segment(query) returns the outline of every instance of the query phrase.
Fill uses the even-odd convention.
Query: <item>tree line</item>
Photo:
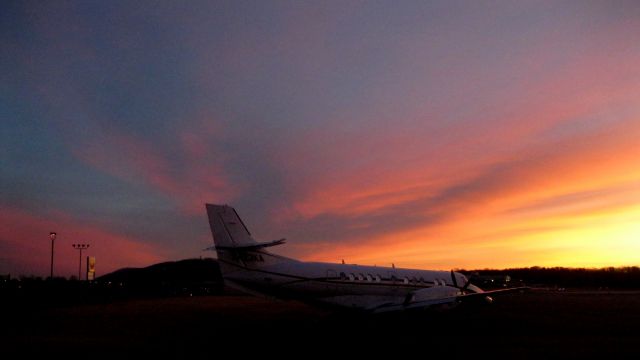
[[[488,282],[492,280],[500,286],[510,283],[509,285],[525,285],[532,286],[589,288],[606,289],[640,289],[640,267],[635,266],[621,267],[587,268],[545,267],[533,266],[535,267],[502,269],[462,270],[460,271],[471,276],[473,283],[473,277],[482,282]]]

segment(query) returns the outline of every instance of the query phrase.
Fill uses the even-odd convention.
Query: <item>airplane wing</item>
[[[447,293],[448,289],[439,287],[438,291],[443,291],[442,296],[433,297],[429,296],[421,300],[420,290],[407,297],[404,302],[394,303],[392,302],[379,305],[368,309],[374,313],[381,313],[411,310],[425,310],[429,308],[437,306],[450,305],[454,306],[462,302],[483,301],[489,303],[493,302],[491,295],[519,292],[531,289],[528,287],[517,287],[511,288],[461,294],[457,288],[448,288],[451,290]],[[422,291],[428,291],[431,289],[425,289]]]
[[[521,292],[526,291],[531,289],[528,287],[513,287],[515,288],[510,288],[491,290],[480,292],[464,294],[458,296],[457,299],[463,302],[470,300],[482,300],[486,301],[490,303],[493,302],[492,295],[500,294],[500,295],[508,293]]]
[[[456,295],[451,297],[439,298],[413,302],[409,303],[388,303],[380,305],[369,309],[371,312],[376,313],[401,312],[400,311],[420,309],[427,309],[431,307],[454,303],[457,299]]]

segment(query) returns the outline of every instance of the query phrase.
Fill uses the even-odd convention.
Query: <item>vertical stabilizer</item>
[[[221,271],[226,280],[229,274],[262,267],[293,260],[273,254],[264,249],[266,247],[283,243],[284,239],[268,243],[259,243],[254,239],[234,208],[226,205],[220,205],[206,204],[207,213],[218,259],[220,263]]]
[[[207,212],[215,246],[226,247],[230,247],[252,245],[257,243],[252,237],[249,231],[238,215],[234,208],[226,205],[220,205],[206,204]]]

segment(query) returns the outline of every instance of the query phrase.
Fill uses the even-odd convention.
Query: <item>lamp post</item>
[[[81,280],[81,272],[82,254],[82,250],[88,249],[90,245],[88,244],[72,244],[73,248],[77,250],[79,250],[79,263],[78,276],[78,280]]]
[[[49,237],[51,240],[51,256],[50,275],[50,279],[53,280],[53,273],[54,253],[54,242],[56,238],[57,234],[56,232],[50,232]]]

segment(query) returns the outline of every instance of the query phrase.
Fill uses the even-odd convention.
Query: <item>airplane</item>
[[[340,263],[305,262],[270,253],[267,248],[284,244],[286,239],[263,242],[256,241],[234,208],[227,205],[206,204],[208,218],[215,246],[207,249],[216,250],[221,272],[225,283],[231,287],[251,294],[286,299],[294,299],[315,304],[328,305],[377,313],[423,310],[433,308],[451,308],[467,300],[483,300],[491,304],[493,294],[526,290],[522,287],[485,291],[472,284],[469,278],[459,272],[407,269],[392,267],[365,266]]]

